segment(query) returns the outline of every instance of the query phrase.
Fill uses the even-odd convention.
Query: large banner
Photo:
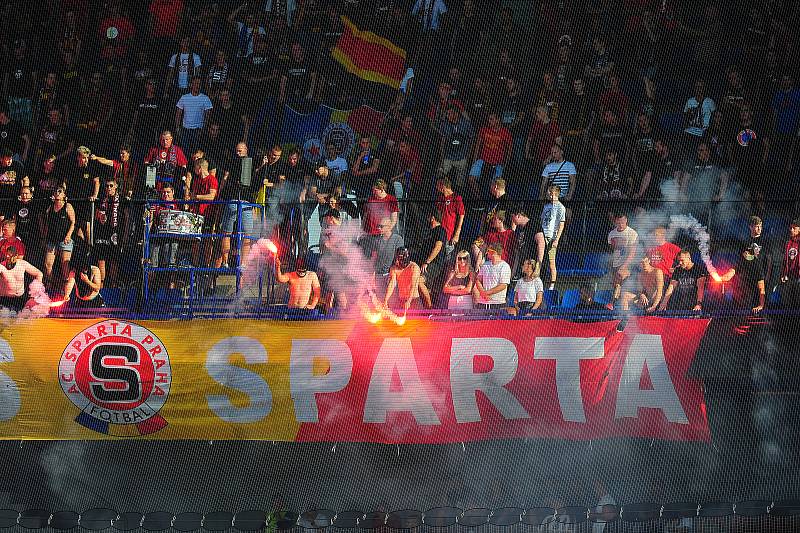
[[[622,436],[677,440],[710,440],[701,383],[686,374],[709,321],[645,318],[629,322],[623,332],[616,331],[617,322],[575,323],[558,320],[494,320],[459,322],[410,320],[404,325],[350,321],[281,322],[240,320],[147,322],[64,320],[44,319],[18,322],[0,332],[0,439],[97,439],[120,438],[185,439],[247,439],[293,441],[358,441],[400,443],[443,443],[505,438],[595,439]]]

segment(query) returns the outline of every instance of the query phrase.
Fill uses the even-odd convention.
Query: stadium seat
[[[554,289],[550,290],[545,290],[543,294],[543,300],[547,308],[551,308],[555,307],[559,305],[559,294],[557,290]]]
[[[611,290],[601,290],[595,292],[594,299],[595,302],[604,305],[606,305],[610,303],[612,299],[612,294]]]
[[[120,307],[122,300],[122,289],[118,288],[104,288],[100,290],[100,295],[103,299],[107,307],[116,308]]]
[[[574,276],[576,272],[580,271],[581,259],[579,254],[571,252],[559,252],[556,257],[556,267],[559,275],[568,276]]]
[[[576,307],[576,306],[580,301],[580,293],[579,289],[570,289],[565,291],[562,298],[561,305],[562,308],[567,308],[571,309]]]
[[[156,292],[155,299],[156,306],[163,305],[173,305],[183,300],[183,294],[181,289],[169,289],[161,288]]]
[[[771,307],[779,307],[781,303],[781,295],[780,291],[778,291],[776,287],[773,291],[769,293],[768,300],[768,305]]]
[[[583,270],[585,276],[602,276],[606,274],[608,265],[608,254],[602,253],[589,253],[584,257]]]

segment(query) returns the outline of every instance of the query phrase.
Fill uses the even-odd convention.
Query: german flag
[[[344,31],[332,53],[333,58],[338,62],[349,72],[362,79],[398,88],[405,72],[405,65],[406,51],[394,45],[391,41],[372,32],[361,30],[346,17],[342,16]]]

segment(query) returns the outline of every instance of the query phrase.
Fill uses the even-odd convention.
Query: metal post
[[[93,247],[94,245],[95,233],[94,229],[95,215],[96,215],[95,210],[95,202],[90,201],[90,232],[89,245]],[[83,200],[86,201],[88,200]]]
[[[143,237],[143,281],[142,285],[144,293],[143,296],[144,308],[149,310],[149,271],[151,267],[150,262],[150,226],[152,222],[151,215],[150,217],[149,203],[145,203],[145,209],[148,214],[145,218]]]
[[[237,232],[236,237],[237,243],[236,275],[235,293],[238,298],[241,288],[241,263],[242,241],[242,203],[240,198],[237,202]]]

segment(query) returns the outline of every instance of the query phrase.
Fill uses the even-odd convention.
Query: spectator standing
[[[160,190],[165,183],[171,183],[177,196],[184,196],[185,183],[188,173],[187,169],[188,161],[182,149],[173,143],[173,136],[171,131],[166,130],[161,133],[159,140],[159,145],[151,148],[145,158],[143,163],[156,167],[156,189]]]
[[[193,78],[200,75],[200,71],[202,64],[200,56],[193,51],[189,37],[183,37],[180,42],[179,50],[171,56],[168,65],[168,71],[164,89],[164,100],[176,101],[182,95],[188,92],[190,88],[190,83]]]
[[[29,129],[32,125],[32,103],[37,80],[37,72],[35,64],[29,53],[26,40],[20,38],[13,41],[11,54],[8,60],[4,76],[3,94],[6,95],[11,118],[19,123],[24,127]]]
[[[785,247],[781,277],[781,306],[795,309],[800,308],[800,219],[794,219],[789,226],[789,238],[786,243]]]
[[[68,203],[64,186],[59,186],[55,191],[51,205],[45,213],[44,238],[46,245],[46,251],[44,265],[44,275],[45,283],[50,285],[49,289],[54,290],[52,275],[57,254],[60,260],[62,279],[66,279],[69,272],[69,263],[74,246],[72,237],[76,227],[76,215],[72,205]]]
[[[28,160],[31,144],[31,138],[27,131],[16,121],[11,118],[9,109],[7,104],[0,102],[0,150],[7,149],[11,150],[15,159],[23,163]],[[38,127],[35,131],[39,131]]]
[[[447,108],[446,119],[441,124],[439,132],[441,137],[440,152],[440,172],[442,176],[449,176],[455,186],[456,190],[463,190],[469,156],[474,141],[475,133],[471,123],[468,118],[463,115],[460,107],[452,104]]]
[[[256,14],[253,12],[247,12],[242,22],[237,20],[243,11],[249,7],[249,3],[245,2],[231,12],[228,18],[228,22],[233,26],[236,37],[236,57],[242,60],[252,55],[254,47],[254,41],[258,38],[262,38],[267,35],[265,28],[257,24]]]
[[[456,256],[454,269],[450,271],[442,290],[443,294],[448,296],[447,309],[454,310],[468,310],[473,309],[473,304],[472,293],[475,277],[469,252],[462,250]]]
[[[550,119],[546,106],[540,106],[536,108],[535,118],[529,132],[525,146],[525,158],[530,161],[534,168],[539,168],[545,164],[551,153],[551,149],[556,143],[561,134],[558,124]]]
[[[710,145],[701,141],[696,148],[696,158],[688,161],[683,174],[683,181],[681,185],[682,196],[691,202],[689,206],[690,212],[696,215],[703,222],[707,222],[707,218],[717,202],[721,201],[724,197],[728,186],[728,174],[720,169],[711,159]]]
[[[132,151],[130,146],[124,144],[119,148],[118,159],[109,159],[93,154],[90,155],[90,160],[95,161],[100,164],[112,168],[112,178],[118,185],[118,194],[126,200],[131,200],[135,196],[141,199],[143,192],[143,185],[139,171],[139,167],[137,163],[131,159]]]
[[[621,289],[623,284],[631,274],[630,269],[637,250],[638,240],[638,233],[628,225],[628,217],[623,213],[615,213],[613,217],[615,226],[609,233],[607,241],[611,248],[612,253],[609,264],[613,290],[612,299],[608,309],[613,309],[616,302],[621,297]]]
[[[363,222],[364,232],[369,235],[379,235],[380,233],[378,226],[384,218],[389,218],[393,228],[397,225],[399,214],[399,205],[396,198],[392,195],[386,192],[387,185],[384,180],[380,179],[373,182],[372,193],[368,199],[364,208],[364,218]]]
[[[0,152],[0,220],[14,216],[14,205],[19,196],[20,192],[22,186],[30,186],[31,183],[23,165],[13,159],[13,154],[10,149],[5,149]]]
[[[155,78],[150,77],[145,83],[144,93],[135,105],[128,137],[133,144],[132,148],[139,157],[153,144],[163,130],[166,107],[163,100],[157,95]]]
[[[450,251],[459,243],[460,237],[465,215],[465,209],[462,197],[454,192],[450,179],[446,178],[440,178],[437,182],[437,187],[438,197],[436,203],[436,208],[442,215],[441,223],[445,230],[447,239],[447,246]]]
[[[695,83],[693,96],[688,99],[684,107],[684,115],[686,127],[684,131],[684,148],[683,153],[689,158],[696,150],[697,146],[709,125],[712,113],[716,110],[716,106],[713,100],[706,95],[706,86],[705,81],[698,79]]]
[[[502,258],[503,248],[500,243],[494,243],[487,248],[487,259],[480,268],[473,288],[473,292],[476,308],[485,309],[501,309],[506,306],[507,290],[511,281],[511,268]]]
[[[735,308],[751,310],[754,314],[764,310],[766,298],[765,281],[764,271],[756,257],[755,246],[743,250],[736,266],[721,277],[722,282],[735,281],[733,288],[733,300]]]
[[[557,185],[552,185],[548,187],[548,202],[544,204],[540,219],[541,231],[536,233],[535,238],[537,249],[537,266],[542,267],[545,254],[547,255],[550,275],[550,282],[549,289],[553,291],[557,278],[556,259],[558,246],[565,227],[566,217],[566,209],[559,199],[560,189]]]
[[[772,281],[773,267],[773,250],[768,239],[763,233],[763,222],[761,218],[757,216],[751,216],[748,221],[749,231],[749,235],[747,239],[740,243],[740,251],[751,249],[753,251],[756,261],[760,263],[764,276],[765,282],[769,286]]]
[[[437,211],[432,211],[429,216],[429,232],[427,237],[423,239],[419,247],[418,255],[421,273],[420,274],[419,290],[426,308],[437,306],[441,285],[441,277],[445,264],[447,239],[446,232],[441,223],[442,215]]]
[[[559,200],[571,201],[576,191],[577,179],[577,171],[574,163],[567,161],[564,157],[564,150],[559,144],[553,144],[550,149],[550,154],[549,161],[544,167],[541,174],[542,179],[538,197],[542,199],[549,200],[549,196],[548,192],[550,186],[557,186],[559,190]]]
[[[179,142],[192,153],[197,146],[200,133],[203,129],[213,105],[207,95],[200,92],[202,80],[196,76],[191,79],[191,88],[190,92],[181,96],[176,105],[175,124]]]
[[[500,178],[511,154],[513,139],[508,129],[502,126],[499,116],[495,110],[488,113],[487,125],[479,130],[473,153],[473,164],[470,170],[467,187],[473,198],[480,198],[480,185],[484,165],[494,166],[494,173],[490,178]]]
[[[76,235],[90,243],[91,238],[90,231],[90,222],[92,218],[92,204],[98,199],[100,191],[100,174],[98,166],[94,161],[90,166],[90,158],[91,152],[88,147],[82,146],[76,150],[75,163],[66,168],[66,186],[72,197],[75,204],[76,230]]]

